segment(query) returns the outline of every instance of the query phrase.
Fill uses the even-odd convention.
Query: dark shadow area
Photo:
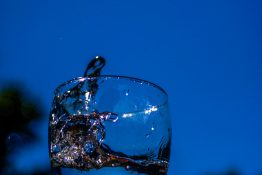
[[[8,160],[8,156],[14,153],[18,148],[21,149],[25,148],[27,145],[33,142],[37,142],[38,136],[27,126],[32,122],[41,119],[42,115],[42,110],[36,101],[35,101],[30,97],[30,93],[27,93],[25,89],[20,86],[13,84],[5,87],[1,87],[0,92],[0,142],[1,147],[0,152],[0,174],[5,175],[10,175],[21,174],[21,172],[16,172],[16,171],[12,164],[12,160]],[[47,169],[45,172],[38,172],[32,173],[35,175],[40,175],[49,174]]]
[[[221,173],[206,173],[203,175],[244,175],[238,171],[234,169],[232,169]]]

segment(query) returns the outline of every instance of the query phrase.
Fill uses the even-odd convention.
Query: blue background
[[[25,150],[16,155],[14,161],[18,170],[29,171],[33,168],[41,168],[48,164],[47,141],[47,120],[54,88],[60,83],[77,76],[81,76],[88,62],[96,55],[101,55],[107,58],[107,66],[103,69],[103,74],[114,74],[131,76],[145,79],[159,84],[168,92],[173,126],[173,139],[170,175],[195,175],[207,172],[221,172],[233,167],[248,175],[255,175],[262,172],[262,67],[261,53],[262,39],[262,23],[261,0],[197,0],[164,0],[160,1],[152,0],[134,0],[130,1],[112,0],[79,0],[75,1],[49,0],[0,0],[0,84],[15,80],[26,86],[44,109],[45,113],[44,121],[35,123],[31,126],[41,137],[40,142],[31,145]]]

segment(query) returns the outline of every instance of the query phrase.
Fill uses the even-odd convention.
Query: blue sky
[[[173,128],[173,139],[171,165],[169,175],[196,175],[207,171],[218,172],[234,167],[246,175],[255,175],[262,170],[262,141],[261,137],[262,129],[262,68],[261,51],[262,41],[261,2],[257,0],[218,0],[164,0],[160,1],[152,0],[139,1],[101,0],[94,1],[84,0],[73,1],[51,0],[42,1],[26,0],[0,0],[0,84],[10,81],[20,81],[38,99],[45,112],[45,120],[32,126],[42,137],[42,142],[32,146],[15,159],[18,167],[25,166],[30,170],[30,165],[25,165],[27,155],[33,156],[34,167],[39,167],[48,162],[47,147],[47,120],[52,98],[53,90],[58,84],[74,77],[82,75],[87,64],[95,55],[101,55],[107,58],[107,65],[102,73],[109,74],[126,75],[145,79],[159,84],[168,92]]]

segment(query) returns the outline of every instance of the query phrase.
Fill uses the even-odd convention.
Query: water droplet
[[[108,115],[107,120],[115,122],[118,120],[118,115],[116,114],[110,113],[112,114]]]
[[[153,122],[151,127],[148,132],[149,133],[145,135],[147,139],[148,138],[154,133],[154,132],[156,128],[156,126],[154,122]]]
[[[115,122],[118,120],[118,115],[114,113],[105,112],[100,114],[100,118],[103,120]]]
[[[129,89],[125,90],[124,89],[123,94],[126,96],[130,95],[129,94]]]
[[[156,125],[155,122],[153,122],[151,127],[151,131],[154,131],[156,129]]]
[[[104,58],[100,56],[96,56],[95,59],[91,60],[86,69],[84,75],[84,77],[95,77],[100,75],[101,71],[101,70],[105,65],[106,62]]]

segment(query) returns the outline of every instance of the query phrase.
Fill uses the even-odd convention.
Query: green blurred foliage
[[[6,172],[7,169],[12,170],[12,164],[8,160],[8,155],[14,152],[14,147],[18,147],[20,148],[32,142],[37,140],[37,136],[30,128],[29,130],[28,124],[35,120],[40,119],[42,115],[42,111],[40,109],[39,105],[34,100],[30,99],[30,93],[25,93],[24,89],[19,86],[12,85],[1,89],[0,92],[0,142],[1,147],[0,152],[0,174],[19,174],[19,172],[12,172],[10,173]],[[33,173],[36,174],[49,174],[47,173]]]

